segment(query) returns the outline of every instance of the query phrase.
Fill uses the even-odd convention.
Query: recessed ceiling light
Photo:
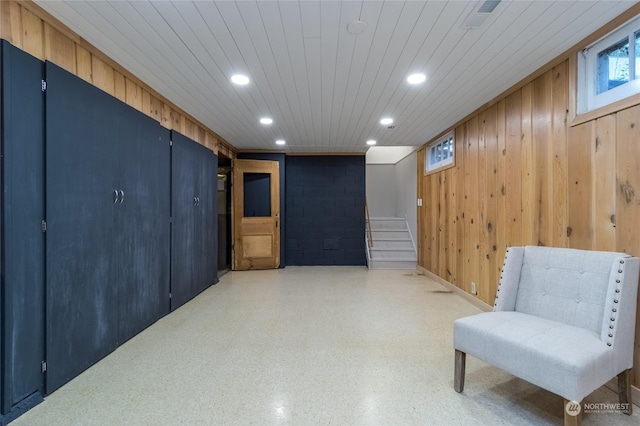
[[[418,84],[423,83],[426,79],[426,75],[421,73],[415,73],[417,74],[412,74],[407,77],[407,82],[410,84]]]
[[[377,142],[374,140],[370,140],[366,141],[367,145],[376,145]]]
[[[273,123],[273,120],[271,118],[265,117],[263,118],[261,118],[260,121],[261,124],[268,125]]]
[[[393,123],[393,119],[391,118],[383,118],[380,120],[380,124],[387,125]]]
[[[355,20],[351,22],[350,22],[347,27],[347,31],[352,34],[360,34],[366,31],[368,24],[366,21],[359,20]]]
[[[278,145],[284,145],[287,143],[283,140],[276,140],[275,144],[276,143]]]
[[[240,85],[246,85],[248,84],[250,80],[247,76],[239,74],[236,74],[231,77],[231,81],[235,84]]]

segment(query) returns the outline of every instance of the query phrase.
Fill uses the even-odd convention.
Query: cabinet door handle
[[[119,195],[118,191],[114,189],[113,192],[113,202],[114,204],[118,202],[119,200]]]
[[[193,202],[194,206],[197,206],[197,197],[194,197]]]
[[[201,198],[197,197],[197,204],[199,207],[200,203],[200,199]]]
[[[120,190],[120,203],[122,204],[124,202],[125,196],[125,192],[122,190]]]

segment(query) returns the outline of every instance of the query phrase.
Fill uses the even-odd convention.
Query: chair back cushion
[[[515,311],[591,330],[600,336],[607,293],[614,264],[624,253],[588,251],[572,249],[527,246],[525,249],[515,306]]]

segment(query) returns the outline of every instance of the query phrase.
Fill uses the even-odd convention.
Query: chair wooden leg
[[[628,369],[618,374],[618,384],[619,402],[622,404],[627,404],[628,409],[623,412],[628,415],[632,415],[633,406],[632,404],[631,381],[631,369]]]
[[[460,351],[456,349],[455,352],[455,364],[454,383],[454,387],[455,391],[459,393],[463,391],[464,385],[465,375],[465,371],[466,353]]]
[[[573,401],[569,401],[565,399],[564,402],[564,426],[581,426],[582,422],[582,417],[581,402],[577,403]]]

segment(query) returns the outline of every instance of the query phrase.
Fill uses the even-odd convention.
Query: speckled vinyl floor
[[[129,341],[112,354],[46,398],[45,402],[15,421],[12,425],[263,425],[280,424],[305,425],[539,425],[563,423],[563,399],[467,356],[466,390],[460,395],[453,390],[452,323],[456,318],[480,312],[477,308],[425,277],[405,271],[370,271],[363,267],[290,267],[281,270],[227,273],[219,283]],[[585,425],[640,425],[639,408],[631,418],[622,414],[586,414],[583,419]],[[591,402],[617,402],[616,394],[603,387],[586,399]]]

